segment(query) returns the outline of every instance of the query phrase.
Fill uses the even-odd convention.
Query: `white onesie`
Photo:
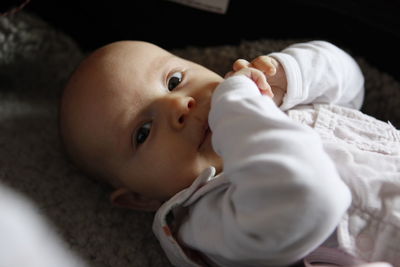
[[[267,96],[262,96],[254,83],[245,76],[231,77],[220,84],[213,94],[209,119],[214,150],[224,159],[224,171],[216,176],[212,166],[204,171],[189,188],[181,191],[164,204],[155,215],[153,230],[170,260],[175,266],[287,266],[300,260],[315,249],[328,241],[352,254],[369,261],[386,260],[399,267],[400,215],[400,133],[389,124],[378,121],[352,108],[360,108],[363,97],[363,78],[359,67],[350,56],[328,42],[317,41],[292,46],[279,53],[270,54],[284,66],[288,82],[288,90],[280,110]]]

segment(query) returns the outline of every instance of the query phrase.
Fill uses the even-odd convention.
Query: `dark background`
[[[242,40],[253,40],[263,38],[275,38],[284,39],[293,38],[324,39],[351,50],[352,54],[362,56],[375,66],[391,74],[400,81],[399,55],[400,41],[400,1],[394,0],[338,0],[334,1],[314,0],[245,0],[231,0],[227,13],[223,15],[200,10],[163,0],[121,1],[92,1],[44,0],[33,0],[25,7],[75,39],[84,51],[90,51],[109,42],[125,39],[146,40],[168,49],[185,47],[189,45],[204,45],[237,44]]]

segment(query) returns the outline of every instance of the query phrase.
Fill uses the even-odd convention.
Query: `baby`
[[[153,230],[171,262],[177,266],[287,266],[299,261],[321,246],[339,248],[355,258],[368,262],[384,260],[400,267],[399,227],[400,220],[396,212],[400,211],[400,133],[394,127],[359,112],[363,97],[363,76],[356,62],[346,53],[330,43],[319,41],[292,45],[281,52],[259,57],[251,61],[237,60],[225,78],[197,64],[178,57],[152,44],[136,41],[123,41],[110,44],[97,50],[84,60],[72,76],[63,94],[60,110],[60,130],[67,151],[76,164],[92,176],[107,181],[115,188],[110,199],[115,205],[139,210],[156,211]]]

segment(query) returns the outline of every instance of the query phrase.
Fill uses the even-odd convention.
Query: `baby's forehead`
[[[154,88],[158,87],[156,83],[161,82],[169,69],[173,69],[185,61],[157,46],[148,43],[140,42],[118,42],[99,49],[89,56],[85,65],[82,69],[83,79],[83,85],[81,89],[85,91],[86,99],[92,101],[91,96],[95,96],[97,105],[102,107],[103,112],[109,111],[111,113],[123,107],[141,106],[142,100],[154,92]],[[126,103],[131,100],[135,103]]]
[[[153,68],[157,68],[170,59],[175,57],[174,55],[167,51],[153,44],[144,42],[134,42],[125,41],[113,43],[100,49],[94,53],[95,58],[97,56],[106,63],[120,63],[127,63],[125,64],[131,63],[132,65],[143,66],[143,64],[151,65]]]
[[[94,59],[92,65],[101,72],[99,75],[104,75],[107,77],[112,78],[125,79],[125,76],[134,76],[136,81],[141,82],[143,78],[152,79],[156,79],[159,74],[169,68],[178,66],[184,64],[185,61],[180,58],[161,48],[152,44],[139,42],[123,43],[117,43],[101,49],[93,55]]]
[[[126,104],[139,104],[150,94],[157,93],[154,89],[164,80],[168,72],[184,65],[186,61],[176,56],[161,48],[151,44],[140,42],[118,42],[101,48],[88,57],[80,70],[78,86],[76,97],[91,102],[95,101],[98,106],[103,106],[102,112],[111,111],[122,107]],[[127,103],[127,101],[133,101],[136,103]]]

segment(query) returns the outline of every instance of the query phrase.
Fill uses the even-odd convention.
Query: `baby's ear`
[[[143,196],[135,192],[133,192],[125,188],[118,188],[111,194],[110,199],[113,205],[120,207],[136,210],[145,211],[155,211],[162,205],[161,201],[155,199],[151,199]]]

